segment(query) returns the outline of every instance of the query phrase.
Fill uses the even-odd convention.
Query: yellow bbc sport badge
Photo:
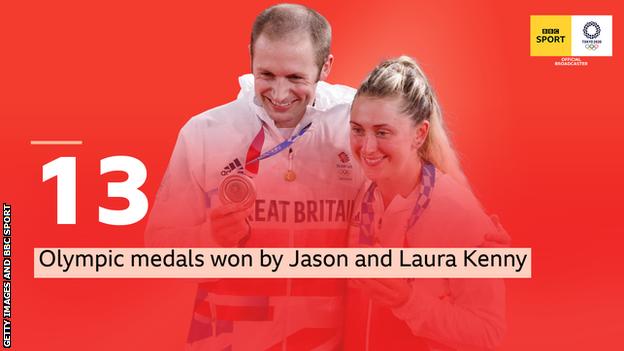
[[[571,24],[571,16],[530,16],[530,31],[531,35],[530,56],[570,56],[572,51]]]

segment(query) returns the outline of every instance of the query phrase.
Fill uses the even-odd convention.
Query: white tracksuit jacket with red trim
[[[346,247],[346,233],[355,196],[364,179],[352,158],[349,143],[348,112],[355,92],[352,88],[318,82],[315,104],[309,107],[294,133],[311,122],[310,129],[292,144],[292,160],[289,166],[288,149],[260,162],[258,174],[252,178],[258,192],[251,220],[251,235],[245,247]],[[333,350],[340,347],[343,316],[344,285],[342,281],[326,279],[220,279],[201,283],[198,290],[188,343],[189,350]],[[199,114],[188,121],[181,131],[151,213],[146,234],[146,245],[165,247],[218,247],[211,235],[208,221],[210,209],[220,205],[216,189],[223,178],[243,165],[250,144],[262,127],[266,137],[261,151],[267,151],[285,140],[274,123],[254,98],[253,76],[246,75],[239,78],[241,91],[235,101]],[[296,180],[289,182],[283,178],[289,167],[296,173]]]
[[[506,329],[505,310],[505,292],[503,279],[411,279],[412,294],[404,305],[394,309],[380,305],[356,288],[348,288],[346,327],[345,332],[345,350],[493,350],[500,344]],[[459,184],[450,176],[436,170],[435,182],[429,203],[415,224],[406,233],[407,223],[418,200],[420,186],[406,198],[397,195],[385,208],[379,190],[375,189],[373,200],[375,236],[382,247],[412,247],[449,248],[476,247],[482,245],[485,234],[496,232],[493,224],[469,189]],[[370,186],[371,182],[367,181],[359,195],[354,207],[353,218],[349,231],[350,246],[360,246],[362,201],[363,194]]]

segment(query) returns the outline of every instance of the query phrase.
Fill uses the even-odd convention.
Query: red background
[[[469,179],[488,212],[498,214],[516,246],[533,248],[533,279],[508,281],[508,331],[502,350],[551,349],[622,349],[624,298],[621,255],[624,230],[621,217],[624,173],[622,103],[622,5],[614,1],[507,2],[387,1],[369,3],[358,1],[311,1],[306,3],[326,16],[333,26],[335,64],[329,81],[355,86],[380,59],[408,53],[419,60],[436,88]],[[0,4],[0,108],[2,146],[0,200],[13,204],[13,347],[17,350],[107,350],[111,349],[182,350],[190,321],[195,285],[185,280],[33,280],[33,247],[142,247],[145,221],[119,228],[97,223],[97,205],[124,208],[124,202],[106,199],[106,182],[113,176],[99,177],[99,159],[113,155],[130,155],[141,159],[148,168],[148,180],[142,189],[152,202],[181,125],[194,114],[232,100],[238,91],[236,77],[249,71],[247,44],[252,20],[270,2],[140,2],[20,1]],[[614,15],[613,57],[587,59],[587,67],[555,67],[555,58],[529,57],[529,16],[533,14]],[[77,225],[55,225],[55,181],[41,183],[41,165],[61,156],[77,156]],[[81,139],[83,146],[30,146],[30,139]]]

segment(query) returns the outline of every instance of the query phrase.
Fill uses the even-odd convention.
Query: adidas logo
[[[228,174],[237,169],[242,168],[242,165],[238,158],[236,158],[226,166],[225,166],[221,172],[221,175],[224,176],[228,175]]]

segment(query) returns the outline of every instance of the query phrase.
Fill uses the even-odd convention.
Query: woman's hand
[[[369,279],[351,279],[350,283],[352,287],[361,289],[372,298],[376,301],[391,308],[395,308],[404,305],[408,300],[410,296],[412,287],[411,286],[406,279],[392,278],[373,278]]]

